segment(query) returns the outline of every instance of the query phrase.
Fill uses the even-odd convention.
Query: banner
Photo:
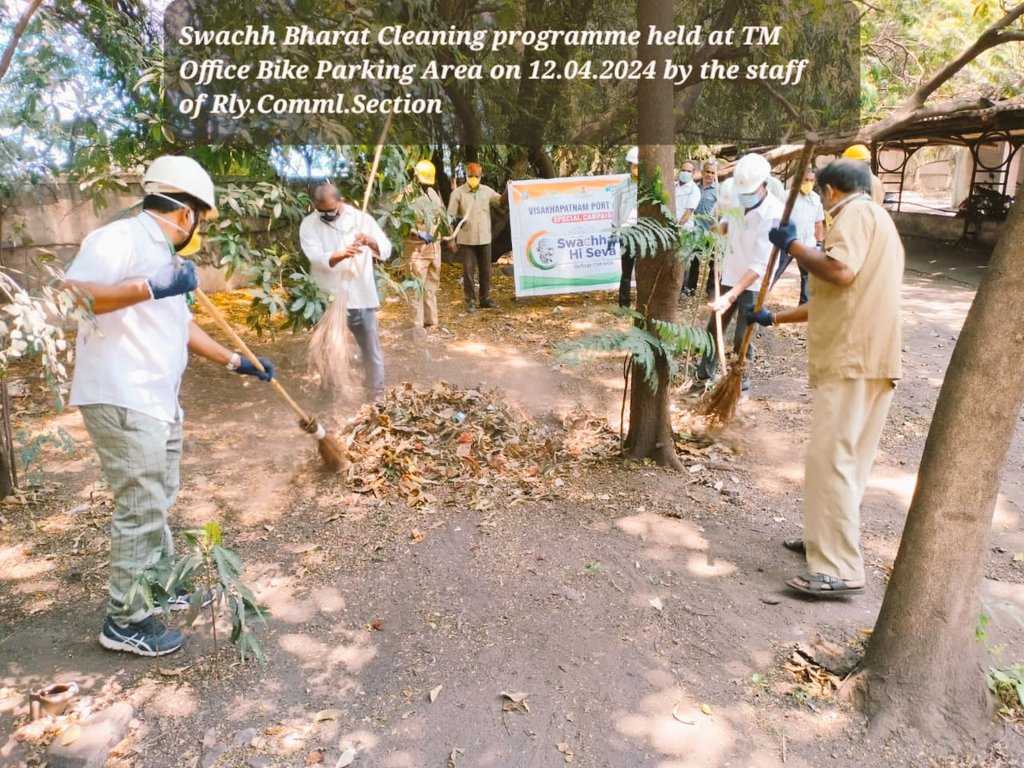
[[[615,175],[515,181],[509,184],[510,218],[516,297],[618,289],[621,272],[618,247],[610,244],[613,190],[627,175]]]

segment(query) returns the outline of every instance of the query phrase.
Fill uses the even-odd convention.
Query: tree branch
[[[43,0],[31,0],[30,4],[26,7],[22,15],[14,29],[6,47],[0,60],[0,82],[3,79],[13,59],[14,54],[18,44],[26,28],[35,12],[41,4]]]
[[[977,40],[957,57],[944,66],[914,92],[894,114],[893,119],[904,120],[922,108],[927,99],[940,87],[983,52],[1008,40],[1019,39],[1020,32],[1001,32],[1024,15],[1024,1],[1015,8],[1006,12],[1004,16],[993,24],[981,34]]]

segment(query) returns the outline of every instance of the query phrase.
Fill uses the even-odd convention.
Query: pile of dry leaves
[[[606,452],[594,443],[611,446],[610,430],[600,421],[577,414],[571,417],[574,425],[585,427],[572,431],[573,440],[567,443],[565,431],[557,425],[539,426],[511,403],[503,392],[478,389],[460,389],[442,380],[426,391],[407,384],[389,391],[381,400],[365,406],[343,426],[338,436],[350,462],[344,474],[353,490],[377,495],[396,490],[412,507],[432,501],[428,487],[443,485],[453,488],[509,481],[538,496],[562,485],[565,463],[583,455],[596,458]],[[589,432],[593,438],[589,443],[583,435]]]

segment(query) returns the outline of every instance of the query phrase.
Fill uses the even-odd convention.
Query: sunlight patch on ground
[[[19,544],[0,550],[0,580],[11,581],[18,581],[30,579],[52,571],[56,568],[55,563],[45,558],[32,559],[30,546],[23,544]]]
[[[158,681],[146,680],[135,690],[139,697],[146,702],[146,711],[148,716],[156,715],[162,717],[183,718],[191,716],[198,712],[198,700],[191,686],[185,683],[174,683],[163,680]]]
[[[694,550],[707,550],[708,543],[699,527],[690,521],[667,518],[652,512],[646,512],[635,515],[619,518],[615,522],[616,527],[625,533],[638,538],[653,548],[684,548]]]
[[[905,509],[909,507],[916,486],[917,478],[916,473],[882,474],[875,469],[872,473],[867,486],[868,490],[880,491],[889,493],[896,497]]]
[[[695,554],[687,561],[687,570],[693,575],[706,578],[710,578],[728,576],[736,572],[736,566],[729,562],[717,559],[710,559],[704,554]]]
[[[335,670],[339,668],[349,673],[358,674],[378,655],[377,649],[370,641],[370,634],[366,630],[353,632],[343,630],[334,632],[330,642],[320,642],[310,635],[296,633],[280,635],[278,641],[279,647],[297,658],[307,667],[322,671],[322,674],[312,676],[307,680],[313,684],[329,683],[333,686],[342,686],[341,682],[335,678]],[[353,689],[358,687],[354,680],[344,688]]]
[[[687,768],[724,766],[731,744],[736,740],[736,734],[728,718],[712,708],[710,716],[701,711],[700,702],[695,702],[682,688],[671,686],[643,698],[632,712],[619,714],[615,720],[615,728],[622,735],[642,744],[665,757],[685,758],[682,762],[664,763],[659,765],[676,765]]]
[[[1009,532],[1015,532],[1019,530],[1021,526],[1021,514],[1017,511],[1010,509],[1010,505],[1007,499],[1003,494],[999,494],[997,500],[994,513],[993,526]]]

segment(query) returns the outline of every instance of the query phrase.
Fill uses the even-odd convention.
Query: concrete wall
[[[902,235],[916,236],[944,241],[959,241],[963,234],[964,218],[957,217],[905,212],[892,212],[892,217]],[[1004,222],[988,221],[982,221],[976,242],[983,245],[994,246],[1001,234]]]
[[[45,253],[53,253],[53,264],[63,269],[76,255],[81,242],[88,233],[114,219],[117,214],[139,202],[142,197],[142,188],[139,182],[129,183],[126,191],[108,190],[102,196],[104,206],[98,209],[82,192],[76,183],[62,181],[35,185],[30,191],[18,195],[3,213],[2,232],[0,239],[0,265],[21,284],[31,289],[50,277],[38,262]],[[203,266],[198,269],[202,290],[214,292],[243,285],[242,277],[234,275],[229,282],[224,276],[224,270],[213,266]]]

